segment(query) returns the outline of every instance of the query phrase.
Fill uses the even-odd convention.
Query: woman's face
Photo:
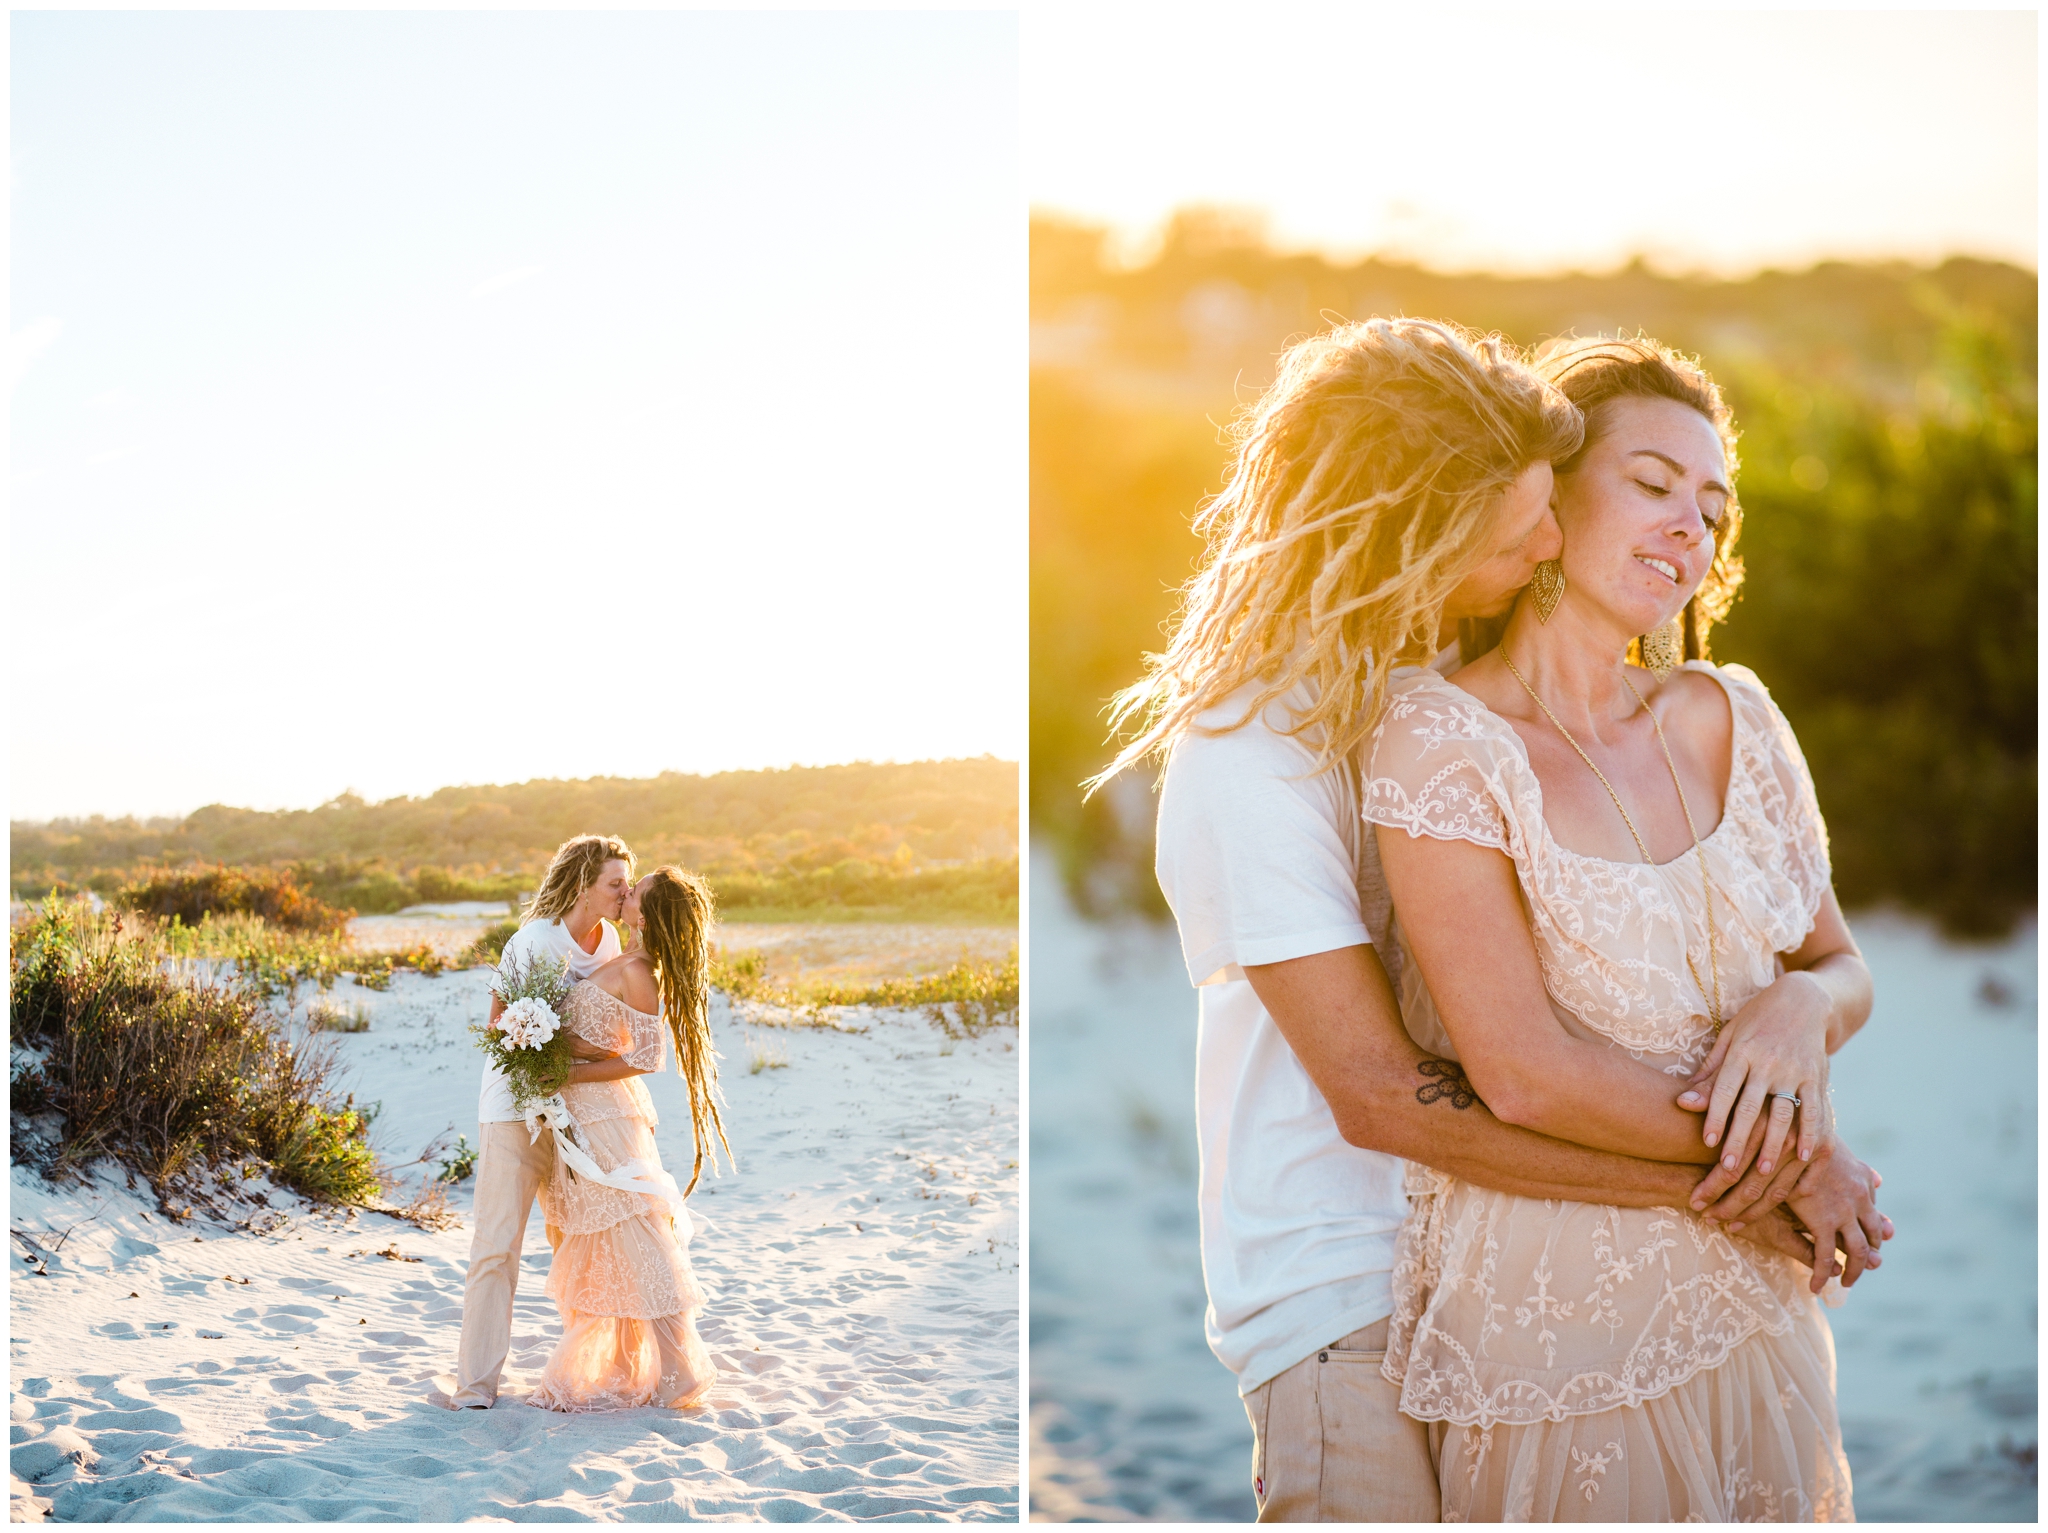
[[[1684,607],[1707,573],[1715,553],[1713,530],[1725,512],[1730,496],[1722,442],[1713,424],[1695,410],[1674,400],[1630,398],[1603,407],[1601,435],[1573,473],[1559,480],[1558,520],[1562,530],[1565,601],[1606,613],[1629,635],[1648,632],[1668,622]]]
[[[1538,563],[1558,555],[1561,534],[1554,512],[1555,501],[1553,472],[1549,462],[1538,462],[1528,466],[1503,495],[1495,537],[1488,560],[1455,588],[1445,606],[1445,616],[1453,620],[1497,616],[1508,611],[1517,593],[1528,584]]]
[[[637,932],[643,925],[641,903],[644,892],[653,885],[655,875],[650,873],[631,886],[626,896],[620,919],[625,926]]]

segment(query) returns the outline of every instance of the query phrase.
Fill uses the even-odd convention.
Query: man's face
[[[1563,541],[1555,515],[1555,482],[1549,462],[1530,464],[1504,494],[1497,516],[1498,533],[1487,561],[1457,586],[1445,606],[1445,616],[1452,620],[1502,615],[1509,610],[1517,593],[1529,583],[1538,562],[1558,556]]]
[[[594,915],[616,921],[620,919],[631,884],[628,866],[622,859],[612,859],[605,863],[597,879],[585,894]]]

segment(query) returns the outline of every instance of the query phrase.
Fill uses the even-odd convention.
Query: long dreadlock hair
[[[1136,737],[1087,786],[1091,792],[1125,767],[1169,748],[1206,712],[1254,681],[1260,688],[1244,715],[1218,731],[1237,728],[1306,678],[1314,699],[1291,719],[1290,735],[1313,731],[1319,770],[1345,757],[1366,737],[1383,708],[1393,663],[1432,651],[1448,595],[1488,557],[1500,497],[1531,463],[1565,457],[1580,445],[1580,413],[1502,338],[1427,320],[1374,318],[1298,342],[1283,355],[1275,383],[1236,422],[1229,484],[1195,519],[1208,545],[1203,567],[1184,589],[1181,616],[1164,654],[1148,657],[1148,676],[1113,700],[1112,730],[1136,727]]]
[[[696,1157],[686,1195],[698,1184],[714,1134],[731,1165],[732,1154],[722,1120],[716,1053],[711,1038],[708,1008],[709,935],[713,917],[713,897],[708,887],[698,876],[670,864],[654,868],[638,900],[643,923],[641,942],[653,965],[663,1013],[674,1041],[677,1069],[687,1082]]]

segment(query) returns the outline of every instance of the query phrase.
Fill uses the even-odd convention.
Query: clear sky
[[[1025,734],[1025,273],[1014,14],[30,13],[11,17],[12,320],[11,815],[314,805],[350,787],[371,798],[464,782],[993,753],[1015,759]]]
[[[1668,269],[1735,274],[1829,257],[1988,255],[2035,266],[2037,246],[2036,20],[2033,12],[1503,11],[1274,5],[1185,7],[1170,22],[1149,6],[1026,12],[1026,187],[1034,205],[1111,224],[1129,260],[1176,206],[1206,202],[1264,211],[1274,243],[1352,257],[1379,250],[1447,270],[1609,269],[1640,252]]]

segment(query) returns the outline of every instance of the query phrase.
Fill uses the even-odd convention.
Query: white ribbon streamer
[[[635,1156],[610,1172],[604,1171],[577,1141],[581,1131],[560,1094],[543,1099],[527,1109],[524,1120],[529,1129],[530,1142],[536,1142],[544,1126],[553,1132],[557,1153],[577,1175],[616,1190],[653,1197],[665,1203],[674,1219],[676,1238],[687,1247],[693,1228],[682,1192],[672,1176],[656,1162]]]

